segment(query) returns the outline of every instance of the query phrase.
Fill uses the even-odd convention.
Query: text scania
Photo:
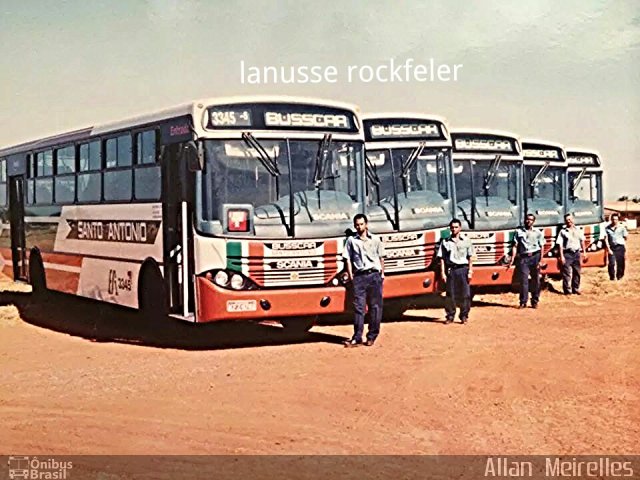
[[[305,259],[287,259],[285,260],[280,260],[275,263],[275,268],[280,270],[285,269],[301,269],[314,268],[318,262],[313,260]],[[270,265],[274,266],[274,264]]]
[[[291,113],[265,112],[265,125],[273,127],[301,127],[330,128],[339,128],[350,129],[350,123],[347,116],[338,114],[302,113]]]

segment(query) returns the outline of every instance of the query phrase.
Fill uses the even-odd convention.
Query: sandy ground
[[[385,319],[378,344],[371,348],[344,349],[339,343],[351,333],[350,325],[323,325],[302,336],[292,336],[275,326],[241,324],[200,326],[179,324],[147,325],[125,310],[54,295],[43,306],[33,302],[29,293],[10,291],[0,294],[0,454],[451,454],[552,454],[640,453],[640,301],[640,235],[631,236],[628,277],[617,283],[609,282],[605,270],[584,270],[582,297],[565,297],[551,291],[545,292],[539,309],[516,310],[517,298],[512,294],[476,296],[469,325],[443,325],[441,309],[411,310],[398,319]],[[4,289],[22,289],[5,281]]]

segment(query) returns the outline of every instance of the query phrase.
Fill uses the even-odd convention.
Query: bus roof
[[[359,117],[360,109],[355,105],[344,102],[308,97],[277,95],[260,95],[256,96],[243,96],[215,97],[196,100],[164,109],[138,115],[121,120],[103,123],[88,127],[73,130],[5,147],[0,149],[0,157],[28,150],[42,149],[50,146],[70,143],[88,138],[92,136],[145,125],[160,121],[192,114],[199,108],[203,106],[223,105],[249,103],[283,103],[321,105],[349,110],[355,113]]]
[[[411,119],[428,120],[440,122],[448,125],[448,121],[443,117],[435,115],[421,113],[405,112],[378,112],[374,113],[366,113],[361,115],[362,120],[389,119]]]

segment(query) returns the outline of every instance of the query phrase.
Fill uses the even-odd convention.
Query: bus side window
[[[77,178],[77,194],[78,202],[85,203],[93,203],[98,202],[102,199],[101,184],[101,140],[95,140],[91,142],[79,145],[79,172]]]
[[[54,189],[55,203],[60,204],[71,204],[75,202],[76,184],[75,172],[76,170],[76,151],[75,146],[71,145],[63,148],[56,149],[54,153],[55,163],[55,182]]]
[[[6,163],[6,159],[3,157],[0,161],[0,206],[4,206],[7,205],[7,184]]]
[[[161,177],[160,166],[156,164],[157,152],[157,130],[148,130],[136,133],[136,159],[134,171],[134,183],[135,189],[134,196],[136,200],[159,200],[161,193]]]

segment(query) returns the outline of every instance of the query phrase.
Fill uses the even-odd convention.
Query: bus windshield
[[[599,191],[600,185],[599,175],[594,172],[586,172],[578,171],[569,173],[569,183],[572,200],[581,200],[588,201],[596,205],[599,205],[600,199]]]
[[[589,172],[582,170],[569,172],[568,180],[569,190],[569,212],[573,214],[577,224],[579,224],[602,221],[603,215],[601,187],[602,189],[602,174],[599,172]]]
[[[519,188],[520,164],[509,161],[500,161],[499,158],[493,161],[486,160],[478,161],[456,160],[454,164],[454,176],[458,206],[458,214],[461,220],[467,221],[467,227],[473,229],[514,228],[518,226],[520,215]]]
[[[359,142],[334,141],[327,135],[321,140],[299,140],[281,139],[258,140],[246,133],[241,140],[205,140],[205,169],[201,176],[201,186],[200,227],[206,233],[220,233],[225,205],[246,205],[252,207],[254,216],[255,235],[268,237],[328,235],[343,234],[357,211],[357,204],[359,183],[357,179],[361,171],[363,145]]]
[[[525,194],[529,200],[544,199],[553,202],[558,205],[563,205],[564,175],[564,169],[561,167],[549,167],[529,165],[525,167]]]
[[[369,208],[370,219],[388,222],[388,228],[378,227],[382,230],[388,230],[394,225],[395,229],[434,228],[446,225],[450,218],[450,194],[447,180],[448,164],[451,152],[417,147],[420,149],[402,148],[404,149],[367,150],[367,201]]]

